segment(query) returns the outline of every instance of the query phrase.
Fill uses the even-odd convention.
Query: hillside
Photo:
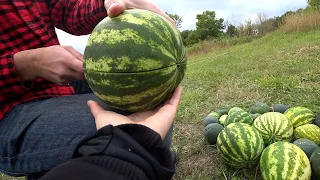
[[[280,32],[276,32],[250,43],[232,47],[226,50],[216,52],[203,55],[189,59],[187,73],[183,85],[184,87],[183,96],[178,114],[175,128],[174,145],[173,149],[178,151],[181,159],[175,179],[228,179],[235,174],[239,177],[244,175],[233,170],[228,170],[221,162],[214,149],[206,145],[204,140],[202,120],[209,113],[223,107],[230,107],[237,106],[246,109],[259,100],[270,104],[283,103],[290,106],[295,106],[299,105],[311,108],[315,112],[320,112],[320,40],[320,31],[311,31],[309,32],[304,32],[285,34]],[[255,171],[249,173],[255,177]]]

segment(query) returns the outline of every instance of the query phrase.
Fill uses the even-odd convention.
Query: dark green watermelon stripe
[[[251,131],[252,131],[252,128],[248,126],[242,125],[244,124],[239,124],[238,126],[240,134],[240,132],[242,136],[239,138],[238,143],[239,145],[239,141],[243,142],[242,147],[240,144],[242,155],[241,157],[247,161],[250,161],[252,157],[253,152],[256,152],[254,151],[253,151],[254,145],[255,147],[255,142],[253,143],[251,138],[255,138],[254,137]],[[248,143],[247,145],[246,147],[246,143]]]
[[[263,152],[260,159],[260,167],[262,175],[264,178],[265,179],[271,180],[273,178],[269,177],[272,175],[270,172],[271,167],[268,165],[268,161],[269,163],[271,156],[269,159],[269,155],[273,155],[274,154],[274,150],[273,146],[268,146]]]
[[[225,129],[224,136],[223,135],[221,141],[224,142],[223,145],[227,150],[227,152],[231,155],[231,159],[240,162],[241,158],[239,155],[240,151],[241,152],[238,146],[233,143],[235,143],[234,138],[235,138],[234,135],[233,130],[234,132],[234,127],[231,125]]]
[[[254,159],[259,158],[259,157],[261,154],[264,148],[264,143],[263,139],[258,131],[259,130],[254,129],[256,128],[251,128],[253,129],[252,132],[253,132],[252,136],[256,138],[257,138],[258,141],[257,142],[253,142],[257,144],[256,146],[251,146],[254,147],[253,151],[251,152],[257,152],[256,154],[252,153],[251,154],[256,156],[251,157],[251,159]]]
[[[251,135],[250,131],[248,127],[249,126],[245,126],[241,123],[237,123],[233,128],[234,132],[233,130],[234,135],[232,136],[235,137],[231,139],[231,144],[236,145],[235,148],[238,153],[238,156],[242,159],[247,161],[250,160],[250,149],[252,144],[250,142],[247,136],[247,135]],[[248,144],[250,148],[246,147],[246,142],[249,142],[249,144]]]
[[[276,113],[274,118],[274,126],[276,127],[274,133],[274,134],[279,135],[284,133],[282,133],[283,131],[283,127],[286,127],[288,121],[286,121],[286,117],[283,115],[279,113]]]
[[[131,74],[117,73],[119,74],[109,74],[93,72],[87,72],[86,75],[88,80],[98,93],[102,93],[106,90],[111,94],[115,95],[119,94],[119,96],[126,94],[130,95],[132,94],[141,93],[142,90],[147,90],[153,88],[158,88],[167,84],[172,83],[176,81],[175,76],[178,70],[174,69],[168,69],[167,72],[163,73],[163,70],[159,71],[155,71],[143,73]],[[107,84],[101,82],[107,81]],[[90,78],[95,76],[95,79]],[[127,89],[129,85],[130,89]]]
[[[128,103],[127,106],[131,106],[133,104],[139,103],[134,101],[133,102],[133,97],[138,97],[142,96],[143,97],[148,89],[152,89],[151,87],[150,87],[146,89],[146,91],[141,91],[140,96],[139,94],[125,93],[121,92],[121,91],[116,94],[112,95],[114,96],[118,94],[118,97],[121,97],[125,95],[128,96],[132,96],[132,98],[128,98],[128,102],[127,102],[123,99],[120,101],[122,102],[117,102],[116,104],[123,102],[126,103]],[[157,91],[165,93],[167,89],[168,90],[174,90],[172,89],[176,87],[170,87],[174,84],[171,83],[172,80],[168,80],[167,82],[162,84],[162,85],[157,87],[153,87],[153,90],[155,88],[159,89]],[[154,96],[150,96],[144,101],[139,102],[142,104],[143,104],[154,101],[153,100],[153,99],[156,100],[157,98],[161,98],[161,93],[160,95],[156,95],[158,94],[157,92]],[[171,79],[175,80],[175,76],[172,76]],[[91,85],[89,86],[93,86],[95,85]],[[98,93],[100,92],[98,91],[97,91]],[[97,89],[99,88],[94,88]],[[102,91],[103,93],[103,90]],[[131,102],[133,103],[130,103]]]
[[[217,147],[219,151],[217,152],[221,152],[218,154],[225,159],[226,159],[227,163],[236,162],[240,162],[240,160],[241,159],[237,158],[237,154],[235,154],[231,147],[227,144],[231,143],[229,142],[229,138],[226,132],[226,130],[223,130],[219,135],[218,140]]]

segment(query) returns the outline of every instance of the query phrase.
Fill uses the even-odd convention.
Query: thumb
[[[120,15],[125,9],[125,3],[123,1],[107,0],[106,0],[104,6],[105,4],[105,7],[107,11],[107,15],[110,17],[114,17]]]
[[[93,114],[93,115],[96,120],[98,116],[101,111],[103,111],[103,108],[95,101],[90,101],[92,100],[88,101],[88,103],[87,103],[90,109],[92,114]]]

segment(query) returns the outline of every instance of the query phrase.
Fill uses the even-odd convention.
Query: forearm
[[[104,0],[85,0],[87,1],[71,0],[67,1],[61,0],[53,0],[49,2],[49,7],[51,11],[51,17],[56,27],[74,35],[83,35],[90,34],[94,28],[101,20],[107,16],[106,10],[104,6]]]
[[[27,51],[22,51],[14,54],[13,57],[14,67],[16,71],[17,76],[19,77],[22,82],[29,82],[35,80],[36,76],[35,72],[36,73],[37,71],[35,70],[34,61],[36,57],[36,51],[38,50],[25,50]]]

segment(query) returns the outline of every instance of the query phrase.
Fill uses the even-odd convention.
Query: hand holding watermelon
[[[104,110],[98,103],[93,101],[89,101],[88,104],[94,117],[96,121],[96,125],[97,129],[99,129],[105,126],[110,125],[116,126],[126,124],[138,124],[146,126],[158,133],[162,139],[164,139],[170,128],[174,120],[178,107],[180,100],[182,89],[180,85],[175,91],[170,100],[165,104],[151,111],[140,112],[134,113],[128,116],[124,116],[114,112]]]
[[[22,81],[31,81],[37,78],[43,78],[55,83],[60,84],[67,84],[72,81],[79,80],[84,80],[83,63],[83,56],[77,51],[70,46],[64,46],[56,45],[52,46],[19,52],[15,54],[14,59],[15,67],[18,74]]]
[[[108,16],[113,17],[117,16],[127,9],[142,9],[151,11],[157,13],[161,15],[171,22],[174,26],[175,25],[174,21],[165,13],[162,11],[156,6],[150,2],[145,0],[105,0],[104,4],[107,11]]]

